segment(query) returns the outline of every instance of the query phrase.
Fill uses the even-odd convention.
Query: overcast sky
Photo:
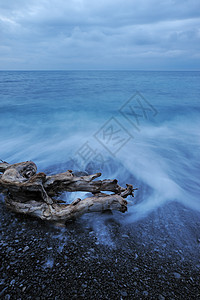
[[[66,69],[122,69],[145,70],[200,70],[200,0],[95,0],[0,0],[0,69]]]

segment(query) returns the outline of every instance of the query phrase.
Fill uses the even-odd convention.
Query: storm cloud
[[[167,0],[163,1],[153,0],[129,0],[125,1],[119,0],[96,1],[82,0],[7,0],[0,0],[0,69],[104,69],[173,70],[199,70],[200,66],[200,0]]]

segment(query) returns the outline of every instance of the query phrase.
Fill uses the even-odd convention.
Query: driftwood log
[[[81,176],[69,170],[67,172],[48,176],[44,173],[37,173],[37,167],[35,163],[31,161],[12,164],[5,162],[0,163],[0,192],[4,194],[7,207],[16,212],[19,213],[31,215],[45,220],[49,220],[59,222],[65,222],[78,217],[85,213],[92,212],[103,212],[109,210],[117,210],[123,212],[127,211],[127,202],[125,198],[130,195],[134,197],[134,190],[132,185],[127,184],[126,188],[119,186],[116,179],[112,180],[108,179],[104,180],[93,180],[101,176],[101,173],[97,173],[92,175]],[[92,193],[91,197],[88,197],[82,200],[80,198],[76,199],[70,204],[62,203],[64,202],[56,198],[64,191],[72,192],[77,191],[83,191]],[[106,194],[101,192],[105,191],[114,192],[111,194]]]

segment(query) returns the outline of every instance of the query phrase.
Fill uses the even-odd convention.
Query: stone
[[[23,252],[25,252],[29,250],[29,246],[26,246],[23,250]]]
[[[11,280],[10,284],[11,286],[15,284],[15,279]]]
[[[182,278],[181,277],[181,275],[179,273],[175,272],[173,273],[175,278],[178,279]]]
[[[127,292],[125,291],[120,291],[120,292],[123,297],[127,297]]]
[[[129,236],[125,234],[124,235],[123,233],[122,238],[129,238]]]
[[[146,297],[147,297],[149,293],[147,291],[143,291],[143,295]]]
[[[158,297],[158,300],[165,300],[165,298],[161,293]]]

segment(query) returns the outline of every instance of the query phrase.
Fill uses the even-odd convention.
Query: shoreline
[[[171,203],[155,211],[147,217],[132,224],[126,224],[126,215],[119,214],[107,215],[98,213],[98,219],[95,214],[87,215],[73,223],[68,224],[65,228],[60,228],[33,218],[17,215],[7,210],[4,203],[0,200],[1,234],[0,250],[1,258],[0,299],[63,299],[67,298],[74,299],[196,299],[200,296],[199,283],[200,261],[200,244],[199,240],[200,230],[200,214],[175,203]]]

